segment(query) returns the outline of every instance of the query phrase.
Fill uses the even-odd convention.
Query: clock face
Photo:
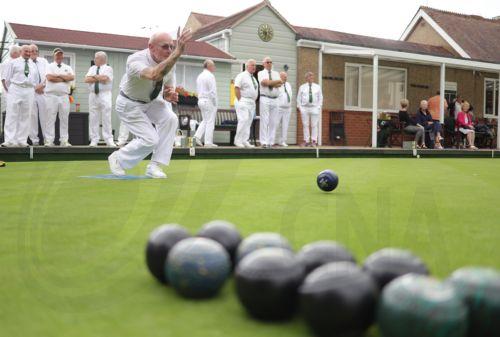
[[[261,24],[258,29],[258,34],[262,41],[267,42],[271,41],[274,35],[274,31],[271,25],[267,24]]]

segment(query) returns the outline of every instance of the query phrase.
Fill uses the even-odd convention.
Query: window
[[[182,86],[188,91],[193,92],[197,92],[196,81],[198,76],[203,70],[203,66],[195,64],[188,64],[178,64],[176,67],[176,76],[177,86]]]
[[[498,114],[499,86],[499,80],[493,79],[485,79],[485,98],[484,117],[489,118],[497,118]]]
[[[369,65],[346,64],[345,73],[345,110],[371,110],[373,105],[372,99],[373,97],[373,67]],[[407,74],[406,69],[393,68],[387,67],[379,67],[379,74],[378,103],[380,110],[398,111],[401,99],[406,98],[406,86]]]
[[[63,63],[67,64],[68,65],[75,71],[76,67],[76,55],[73,53],[69,53],[65,52],[64,54]],[[54,62],[53,61],[53,53],[52,51],[40,50],[39,52],[39,56],[44,58],[50,63]]]

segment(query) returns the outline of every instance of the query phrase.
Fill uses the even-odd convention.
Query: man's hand
[[[177,33],[176,46],[174,52],[177,56],[180,56],[184,52],[187,42],[192,39],[192,32],[190,28],[182,30],[182,34],[181,35],[181,31],[179,26]]]
[[[44,92],[44,87],[46,87],[42,84],[38,84],[40,85],[35,86],[35,92],[38,94],[43,94]]]
[[[165,86],[165,87],[163,91],[163,96],[165,100],[171,103],[176,104],[178,103],[179,99],[178,93],[176,91],[174,87],[169,86]]]

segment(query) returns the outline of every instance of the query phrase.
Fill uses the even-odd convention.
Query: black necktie
[[[150,100],[152,101],[157,98],[159,94],[162,89],[163,85],[163,78],[161,81],[155,82],[155,86],[153,91],[150,96]]]
[[[309,103],[313,103],[313,96],[312,89],[312,85],[313,84],[309,83]]]
[[[62,67],[62,64],[60,64],[56,65],[60,68]]]
[[[100,89],[99,86],[99,81],[96,80],[95,85],[95,89],[94,87],[95,94],[99,94]],[[99,75],[100,67],[101,66],[98,66],[96,71],[96,75]]]
[[[285,92],[287,95],[288,102],[289,104],[291,100],[290,95],[287,89],[287,82],[284,83],[284,88]]]
[[[269,81],[272,81],[272,74],[271,70],[268,70],[269,76]],[[273,87],[269,87],[269,90],[272,91],[273,89]]]
[[[27,78],[29,75],[29,68],[28,59],[25,59],[25,62],[24,73]]]
[[[41,77],[37,62],[37,59],[36,59],[32,62],[34,62],[37,69],[38,80],[38,84],[41,84]]]

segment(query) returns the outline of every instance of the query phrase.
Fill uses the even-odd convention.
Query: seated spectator
[[[431,140],[434,142],[434,148],[439,149],[443,149],[441,141],[445,138],[441,137],[442,129],[441,123],[437,120],[434,119],[431,113],[428,109],[428,101],[423,100],[417,113],[416,119],[418,124],[424,127],[425,131],[429,131]]]
[[[469,111],[470,111],[470,105],[468,101],[464,101],[462,105],[462,111],[458,114],[457,119],[457,126],[459,130],[462,134],[466,135],[468,144],[468,148],[473,150],[477,150],[474,144],[475,140],[475,130],[473,122],[473,118]]]
[[[409,134],[415,134],[415,139],[416,147],[420,149],[423,146],[425,146],[425,130],[423,126],[417,124],[414,118],[409,116],[408,111],[409,102],[407,99],[403,99],[400,103],[399,119],[400,123],[404,123],[404,127],[403,131]]]
[[[428,109],[428,102],[425,100],[421,100],[419,108],[415,117],[415,122],[416,120],[417,125],[423,127],[425,131],[431,131],[433,128],[433,124],[432,117],[429,113],[427,107]],[[427,149],[427,147],[424,141],[424,143],[421,148],[423,149]]]

